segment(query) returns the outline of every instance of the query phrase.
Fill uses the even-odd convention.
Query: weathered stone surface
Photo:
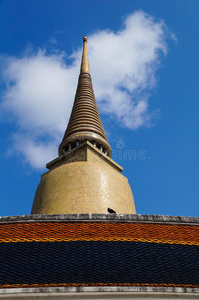
[[[33,222],[44,221],[42,222],[49,221],[54,222],[62,220],[66,222],[69,221],[73,221],[77,222],[84,221],[93,221],[122,222],[141,222],[168,223],[191,224],[195,224],[195,225],[199,224],[199,218],[195,217],[174,216],[160,215],[152,215],[130,214],[47,214],[49,215],[41,214],[32,215],[10,216],[0,217],[0,223],[21,222]]]

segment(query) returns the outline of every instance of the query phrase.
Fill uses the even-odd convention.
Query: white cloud
[[[7,66],[3,73],[3,77],[8,85],[3,97],[2,108],[14,114],[18,125],[13,141],[13,149],[18,153],[22,154],[26,161],[36,168],[44,168],[45,164],[55,156],[55,150],[63,135],[71,110],[77,83],[80,64],[81,50],[80,48],[71,55],[74,63],[67,65],[64,55],[59,52],[49,55],[44,51],[39,51],[35,54],[28,54],[21,58],[14,58],[7,60]],[[115,32],[108,30],[99,31],[88,36],[88,48],[90,64],[96,98],[101,112],[110,115],[123,125],[131,129],[136,129],[142,126],[149,126],[151,115],[148,108],[148,92],[156,85],[155,74],[159,64],[159,53],[166,53],[166,28],[162,21],[158,22],[140,10],[130,15],[126,18],[122,30]]]
[[[50,142],[46,143],[43,141],[37,141],[37,137],[28,136],[28,135],[24,133],[25,134],[15,134],[13,137],[14,142],[14,146],[10,153],[11,154],[15,153],[21,155],[21,154],[25,157],[26,161],[27,162],[36,169],[39,169],[44,168],[45,164],[55,158],[57,153],[57,146],[55,141],[51,143]]]

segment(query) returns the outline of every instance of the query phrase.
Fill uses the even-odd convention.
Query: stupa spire
[[[104,153],[111,157],[111,148],[107,140],[100,118],[96,102],[91,79],[89,63],[87,49],[87,39],[85,36],[83,39],[83,49],[81,65],[79,79],[74,102],[73,107],[67,128],[64,136],[59,148],[59,155],[63,155],[65,152],[69,151],[77,146],[81,143],[87,140],[90,142]]]
[[[62,141],[59,148],[59,156],[45,166],[50,170],[43,174],[39,185],[36,192],[31,214],[84,214],[86,213],[107,214],[110,208],[118,213],[136,213],[132,192],[126,177],[119,173],[124,169],[111,158],[111,148],[107,140],[100,118],[95,99],[89,67],[88,57],[86,45],[86,39],[84,36],[83,43],[83,51],[79,79],[74,102],[69,122]]]
[[[83,37],[83,46],[82,59],[81,63],[80,74],[83,73],[89,73],[90,75],[90,70],[88,57],[87,46],[87,37]]]

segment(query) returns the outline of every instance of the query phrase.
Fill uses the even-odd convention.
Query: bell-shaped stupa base
[[[128,183],[128,179],[120,173],[122,169],[119,165],[87,141],[69,153],[63,156],[58,158],[47,165],[50,171],[42,175],[40,183],[36,192],[36,193],[31,214],[78,214],[91,213],[104,214],[108,213],[108,207],[117,213],[126,214],[134,214],[136,213],[132,191]]]

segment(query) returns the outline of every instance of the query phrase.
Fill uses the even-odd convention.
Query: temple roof
[[[1,265],[0,280],[0,288],[25,288],[58,287],[134,287],[147,287],[184,288],[199,288],[198,262],[199,258],[199,219],[195,218],[161,216],[119,215],[52,215],[48,216],[42,215],[5,218],[0,218],[0,261]]]

